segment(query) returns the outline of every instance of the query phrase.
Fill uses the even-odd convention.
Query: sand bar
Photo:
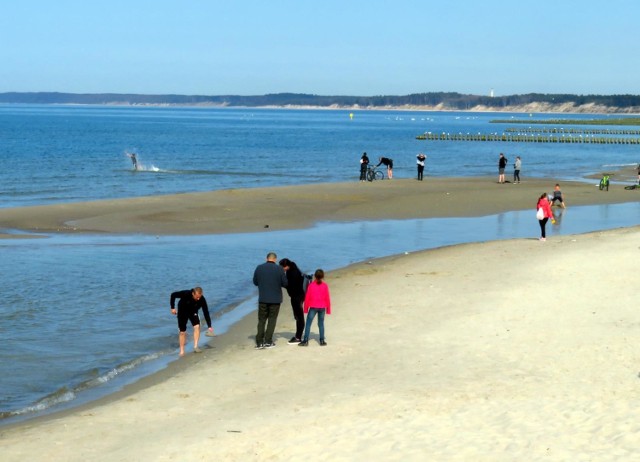
[[[372,182],[331,183],[267,188],[238,189],[182,194],[4,209],[0,209],[0,230],[17,230],[47,234],[61,232],[71,233],[92,232],[102,233],[193,234],[229,233],[304,228],[320,221],[339,221],[477,216],[516,210],[534,209],[539,194],[552,191],[555,180],[527,180],[519,184],[497,184],[494,177],[488,178],[427,178],[422,182],[406,179],[387,180]],[[609,192],[598,191],[596,180],[587,183],[562,181],[561,184],[568,206],[639,201],[640,193],[626,190],[620,185],[614,185]],[[0,238],[18,237],[14,234],[4,233]]]
[[[632,460],[637,454],[640,353],[636,345],[640,330],[640,313],[637,309],[637,262],[640,255],[640,227],[557,238],[542,243],[535,239],[518,239],[456,246],[362,263],[328,274],[335,312],[327,319],[327,348],[317,345],[317,329],[307,349],[285,344],[295,326],[286,305],[279,318],[276,349],[254,351],[255,318],[250,315],[199,355],[191,354],[167,371],[145,379],[122,392],[73,411],[0,429],[0,451],[3,461],[36,460],[60,461],[287,460],[444,460],[467,461],[560,460]]]

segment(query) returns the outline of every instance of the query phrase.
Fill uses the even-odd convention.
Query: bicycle
[[[608,191],[609,190],[610,178],[610,174],[606,174],[605,172],[602,177],[599,184],[599,189]]]
[[[375,166],[368,166],[367,171],[366,177],[369,182],[376,180],[383,180],[384,176],[383,172],[379,171]]]
[[[632,185],[626,186],[623,188],[626,190],[634,190],[639,189],[640,191],[640,184],[636,184]]]

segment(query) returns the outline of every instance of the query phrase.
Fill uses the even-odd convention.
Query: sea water
[[[322,223],[310,229],[215,236],[81,236],[59,235],[44,239],[0,240],[0,317],[0,415],[5,422],[101,396],[177,358],[176,320],[169,312],[169,296],[172,291],[203,285],[218,334],[243,315],[255,309],[255,289],[251,283],[252,271],[271,249],[295,261],[307,272],[319,267],[329,270],[372,258],[465,242],[537,236],[539,230],[532,211],[499,214],[485,217],[346,223]],[[0,106],[0,198],[4,207],[230,188],[358,180],[360,152],[394,157],[396,177],[413,177],[417,151],[428,152],[427,172],[434,176],[495,174],[498,150],[524,157],[523,175],[574,178],[614,165],[632,164],[637,148],[626,145],[540,145],[417,141],[415,135],[431,130],[483,131],[497,130],[490,114],[417,113],[388,111],[356,112],[352,121],[346,111],[315,111],[228,109]],[[639,224],[640,206],[636,203],[564,209],[549,235],[585,232]],[[126,152],[137,152],[141,169],[134,171]]]
[[[365,150],[375,163],[380,156],[393,157],[395,178],[415,177],[416,153],[427,153],[425,176],[464,176],[497,175],[498,153],[504,152],[512,165],[516,155],[522,156],[522,178],[537,177],[576,179],[624,165],[635,165],[639,160],[638,145],[518,143],[430,141],[417,140],[416,136],[428,131],[435,133],[502,133],[507,127],[528,128],[524,125],[491,123],[495,118],[530,118],[524,114],[482,114],[382,111],[354,111],[330,110],[305,110],[174,108],[0,105],[0,207],[7,207],[223,189],[357,180],[359,176],[359,158]],[[140,169],[134,170],[126,153],[136,152]]]

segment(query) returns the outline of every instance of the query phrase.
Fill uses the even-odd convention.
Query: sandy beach
[[[515,210],[534,209],[538,197],[544,192],[550,193],[557,180],[527,180],[519,184],[496,184],[496,177],[474,178],[427,178],[422,182],[406,179],[388,181],[316,184],[268,188],[235,189],[208,192],[145,197],[126,199],[27,207],[0,210],[0,230],[19,230],[46,234],[62,232],[67,233],[93,232],[102,233],[193,234],[252,232],[310,227],[314,222],[445,217],[479,216]],[[591,182],[560,182],[568,206],[611,203],[634,202],[640,197],[637,191],[627,191],[620,185],[614,185],[609,192],[598,191],[596,179]],[[19,235],[4,232],[0,238],[15,238]]]
[[[327,274],[334,307],[326,322],[328,347],[318,346],[316,326],[308,348],[286,345],[295,327],[286,296],[276,330],[276,349],[254,351],[256,316],[250,315],[207,346],[202,354],[193,354],[105,399],[54,415],[0,428],[0,451],[3,461],[34,460],[62,461],[329,460],[458,460],[462,461],[531,460],[631,460],[636,455],[637,405],[640,399],[640,354],[637,348],[640,320],[635,293],[635,266],[639,255],[640,227],[554,238],[542,243],[535,239],[517,239],[456,246],[364,262]],[[487,179],[446,180],[437,183],[397,180],[377,184],[327,185],[230,191],[44,207],[0,211],[0,227],[51,232],[75,231],[176,233],[187,234],[274,229],[304,227],[316,221],[477,215],[534,207],[536,197],[554,184],[549,182],[498,185]],[[591,184],[562,182],[569,206],[638,199],[632,190],[601,192]]]

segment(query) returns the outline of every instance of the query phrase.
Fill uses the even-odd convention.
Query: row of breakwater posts
[[[585,136],[581,135],[574,136],[570,134],[566,135],[544,134],[517,134],[505,133],[499,134],[495,133],[485,134],[479,133],[475,134],[465,133],[433,133],[429,132],[416,136],[416,140],[439,141],[455,141],[478,142],[520,142],[543,143],[611,144],[627,144],[640,145],[640,138],[624,137],[607,137],[588,135]]]
[[[596,134],[613,135],[640,135],[640,130],[620,129],[589,129],[567,128],[569,129],[561,128],[534,128],[531,127],[527,128],[508,128],[503,131],[510,133],[526,133],[530,134],[533,133],[570,134],[575,134],[592,135]]]

